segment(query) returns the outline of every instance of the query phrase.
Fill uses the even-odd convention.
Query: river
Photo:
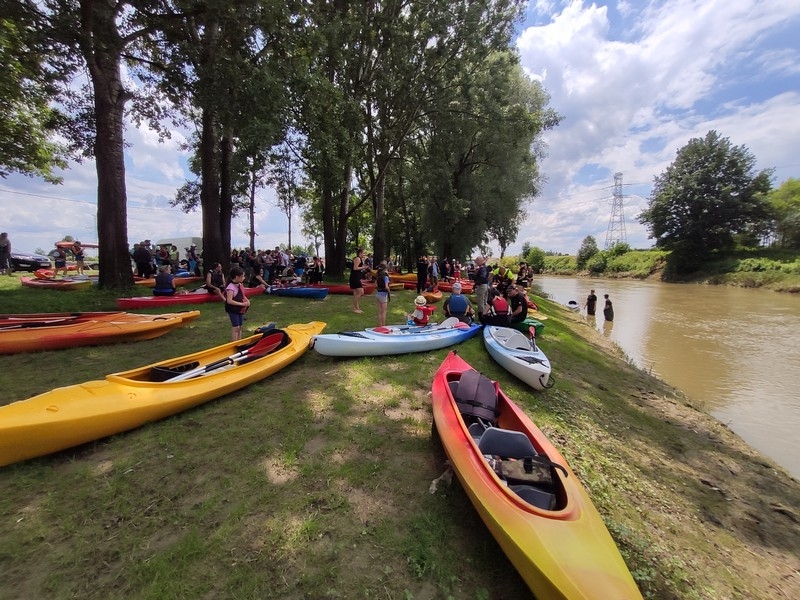
[[[692,284],[669,284],[649,281],[538,276],[534,287],[562,305],[573,299],[582,307],[591,287],[598,297],[596,328],[618,344],[637,365],[687,394],[704,410],[726,424],[749,444],[781,465],[795,478],[800,479],[800,342],[800,296],[754,289]],[[602,296],[608,293],[616,311],[613,323],[604,322]],[[546,328],[542,346],[546,350]]]

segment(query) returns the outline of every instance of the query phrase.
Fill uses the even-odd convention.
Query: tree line
[[[399,253],[410,267],[418,255],[463,256],[495,239],[503,249],[514,241],[524,217],[524,205],[538,195],[542,177],[538,165],[545,151],[540,136],[561,121],[541,84],[525,76],[510,42],[527,3],[521,0],[404,1],[168,0],[6,0],[0,22],[0,57],[8,74],[0,84],[0,175],[16,171],[57,181],[54,173],[71,159],[93,158],[98,172],[97,214],[101,287],[124,287],[132,283],[128,251],[124,124],[126,113],[135,124],[151,127],[167,138],[174,127],[192,128],[189,167],[196,177],[177,191],[174,204],[186,210],[201,210],[205,257],[225,263],[230,253],[232,216],[249,209],[254,247],[253,205],[258,187],[273,185],[284,213],[302,205],[307,218],[303,231],[322,242],[329,272],[342,274],[349,249],[369,243],[376,258]]]

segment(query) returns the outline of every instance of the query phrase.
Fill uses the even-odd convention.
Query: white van
[[[184,259],[186,251],[192,244],[196,244],[196,251],[199,257],[202,252],[202,237],[174,237],[172,238],[165,238],[155,242],[155,249],[160,245],[165,244],[175,245],[180,254],[180,258]]]

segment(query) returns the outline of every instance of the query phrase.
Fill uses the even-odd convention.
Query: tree
[[[774,225],[777,246],[788,248],[800,248],[800,180],[789,178],[780,187],[768,193],[768,200],[771,204],[775,220]]]
[[[528,264],[537,274],[542,272],[544,268],[546,253],[541,248],[533,247],[527,253],[523,255],[525,260]]]
[[[743,146],[733,146],[730,141],[712,130],[703,138],[694,138],[678,151],[675,161],[660,175],[655,178],[648,208],[639,215],[638,220],[649,228],[650,236],[655,238],[657,247],[672,251],[670,261],[675,272],[689,272],[694,270],[715,251],[728,250],[734,246],[734,235],[751,231],[755,225],[765,222],[769,209],[764,195],[770,190],[771,169],[755,172],[756,158]]]
[[[58,73],[47,66],[50,47],[49,36],[44,34],[44,20],[31,0],[11,0],[3,4],[3,14],[0,18],[0,62],[3,74],[0,78],[0,178],[4,178],[11,172],[40,177],[52,183],[60,183],[61,179],[53,173],[53,168],[66,168],[66,146],[55,142],[55,135],[66,125],[66,117],[51,104],[50,100],[58,96]]]
[[[596,254],[599,252],[597,242],[593,236],[586,236],[582,242],[577,255],[577,268],[581,270],[585,269],[589,260]]]

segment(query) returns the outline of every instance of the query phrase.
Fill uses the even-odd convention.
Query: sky
[[[524,243],[550,251],[575,255],[584,237],[591,235],[603,249],[611,221],[615,173],[622,173],[623,233],[617,221],[614,233],[635,248],[650,248],[654,243],[636,217],[646,207],[653,182],[675,159],[678,149],[712,129],[738,146],[745,146],[757,160],[756,169],[775,168],[774,186],[791,177],[800,178],[800,44],[795,33],[800,29],[800,2],[793,0],[634,0],[615,2],[557,1],[531,0],[515,41],[524,70],[550,93],[550,106],[564,117],[560,125],[543,136],[549,152],[540,167],[546,179],[540,196],[526,206],[528,215],[517,240],[506,252],[517,255]],[[63,173],[64,183],[58,186],[16,175],[0,181],[0,231],[8,231],[14,250],[48,250],[67,234],[86,242],[96,241],[96,175],[94,162],[84,162]],[[129,242],[201,235],[200,212],[186,214],[167,203],[189,176],[180,144],[186,139],[179,130],[164,144],[154,132],[128,124],[126,164]],[[261,190],[256,203],[256,247],[265,248],[288,242],[288,218],[275,206],[273,190]],[[238,217],[233,224],[232,242],[235,247],[249,246],[248,221]],[[292,243],[306,244],[297,215],[292,221]]]

